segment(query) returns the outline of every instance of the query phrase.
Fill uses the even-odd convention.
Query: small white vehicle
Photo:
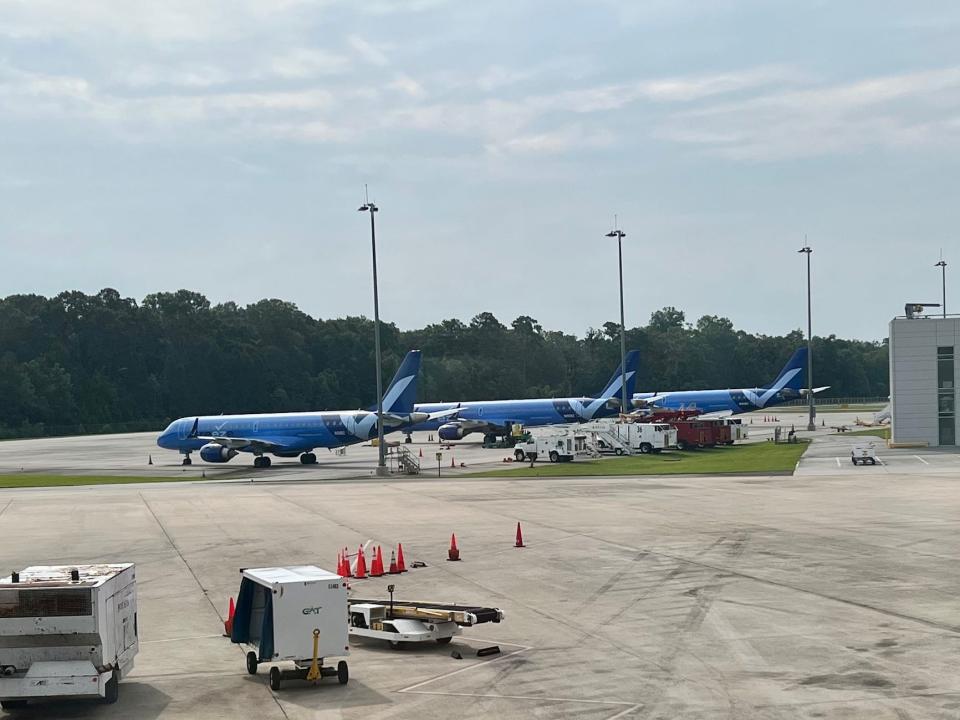
[[[450,643],[453,637],[461,633],[461,626],[469,627],[486,622],[500,623],[504,614],[497,608],[451,605],[423,602],[351,599],[349,604],[350,620],[350,637],[364,637],[388,641],[391,648],[398,649],[405,643],[435,642],[442,645]],[[387,588],[392,593],[393,585]]]
[[[391,614],[388,605],[368,603],[351,603],[350,608],[349,636],[366,637],[384,640],[394,649],[401,647],[401,642],[419,642],[434,641],[439,644],[448,644],[456,634],[460,634],[460,627],[457,623],[438,614],[436,618],[409,618]]]
[[[724,418],[723,423],[730,427],[731,436],[729,440],[725,442],[730,445],[748,438],[748,426],[744,425],[741,418]]]
[[[639,423],[627,422],[612,424],[612,431],[621,442],[626,445],[633,451],[645,454],[653,452],[659,452],[664,449],[676,445],[677,439],[677,430],[669,424],[663,423]]]
[[[30,699],[81,697],[99,697],[109,704],[118,701],[120,679],[131,671],[138,650],[137,603],[135,565],[129,563],[65,566],[33,566],[0,580],[0,707],[11,709],[24,707]]]
[[[586,438],[584,434],[572,432],[555,432],[533,435],[526,441],[517,443],[514,448],[514,457],[519,462],[530,459],[531,455],[535,454],[538,459],[547,459],[551,462],[568,462],[574,460],[575,456],[586,452]]]
[[[877,458],[875,444],[871,442],[865,445],[854,445],[851,451],[851,460],[854,465],[861,464],[877,465]]]
[[[344,578],[314,566],[241,569],[241,586],[238,594],[231,637],[231,642],[246,644],[256,649],[246,653],[246,668],[249,674],[257,674],[258,663],[292,661],[296,669],[282,670],[274,664],[269,671],[270,688],[278,692],[284,680],[296,679],[317,682],[323,677],[336,676],[341,684],[347,684],[349,677],[347,662],[340,660],[336,668],[322,666],[324,658],[349,655],[348,632],[347,586]]]

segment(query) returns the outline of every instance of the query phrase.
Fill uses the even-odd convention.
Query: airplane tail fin
[[[805,386],[806,381],[807,353],[807,347],[800,347],[794,353],[782,370],[774,382],[769,386],[770,388],[787,389],[798,391],[802,390]]]
[[[387,389],[383,399],[383,409],[385,413],[406,414],[413,412],[414,405],[416,398],[417,383],[421,362],[421,350],[412,350],[408,352]]]
[[[630,399],[634,393],[636,382],[636,377],[639,366],[639,351],[633,350],[626,354],[625,374],[625,378],[627,389],[627,395]],[[600,398],[620,398],[622,394],[621,389],[622,372],[619,364],[616,370],[602,391],[595,397]]]

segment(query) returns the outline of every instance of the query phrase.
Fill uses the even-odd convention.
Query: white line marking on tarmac
[[[515,643],[503,642],[487,639],[461,637],[461,640],[491,642],[503,645],[510,645],[520,648],[512,652],[431,678],[401,689],[395,692],[402,693],[441,696],[541,701],[542,702],[566,702],[584,704],[622,706],[629,706],[606,720],[613,720],[624,717],[639,708],[643,705],[625,701],[599,700],[542,696],[510,695],[503,694],[456,692],[421,690],[423,686],[461,674],[513,656],[523,652],[535,649],[531,646],[523,646]]]
[[[841,468],[841,462],[839,457],[835,457],[836,465],[837,463],[838,468]]]
[[[607,719],[608,720],[617,720],[641,708],[643,704],[638,704],[626,709]]]
[[[919,456],[917,455],[914,456],[914,457],[921,462],[926,465],[929,465],[929,462],[928,462]]]
[[[150,640],[141,640],[140,644],[158,643],[177,642],[192,640],[216,638],[221,638],[225,636],[218,634],[211,634],[209,635],[205,635],[173,638]]]
[[[519,646],[512,643],[503,643],[517,646],[521,648],[508,654],[495,657],[490,660],[484,661],[437,676],[398,690],[399,693],[406,693],[411,692],[425,685],[462,673],[481,667],[494,662],[508,658],[520,653],[533,649],[532,647],[523,646]],[[428,693],[431,694],[450,694],[448,693]]]

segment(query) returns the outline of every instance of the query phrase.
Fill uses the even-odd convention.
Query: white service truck
[[[677,429],[667,423],[647,423],[620,422],[612,424],[612,432],[619,440],[633,451],[645,454],[658,451],[675,446],[677,442]]]
[[[256,674],[259,663],[290,661],[296,666],[294,670],[282,670],[274,664],[269,671],[270,688],[278,692],[284,680],[295,679],[317,682],[323,677],[336,676],[341,684],[347,684],[349,677],[347,662],[340,660],[336,668],[323,666],[324,658],[349,655],[348,630],[348,587],[343,577],[314,566],[241,569],[241,585],[238,595],[230,641],[253,647],[246,655],[246,668],[249,674]]]
[[[514,446],[514,456],[518,463],[535,457],[539,459],[547,459],[551,462],[568,462],[574,460],[576,455],[586,453],[586,437],[584,433],[571,430],[554,430],[538,433],[532,433],[527,440],[519,442]]]
[[[130,563],[64,566],[31,566],[0,580],[0,705],[5,709],[21,708],[34,699],[81,697],[98,697],[111,704],[118,699],[120,679],[130,672],[138,650],[137,603],[135,566]]]

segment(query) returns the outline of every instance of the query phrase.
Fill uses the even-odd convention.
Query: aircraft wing
[[[455,416],[462,411],[466,410],[467,408],[458,406],[458,407],[432,413],[429,414],[429,420],[435,420]]]
[[[659,407],[661,403],[667,399],[670,395],[668,392],[650,397],[634,399],[632,402],[634,406],[639,408],[650,407]]]
[[[194,436],[198,439],[210,443],[214,443],[230,449],[238,450],[247,450],[257,452],[270,452],[287,450],[288,446],[281,442],[263,438],[252,439],[229,436]]]
[[[722,410],[718,411],[707,413],[697,416],[697,419],[720,419],[734,415],[732,410]]]

